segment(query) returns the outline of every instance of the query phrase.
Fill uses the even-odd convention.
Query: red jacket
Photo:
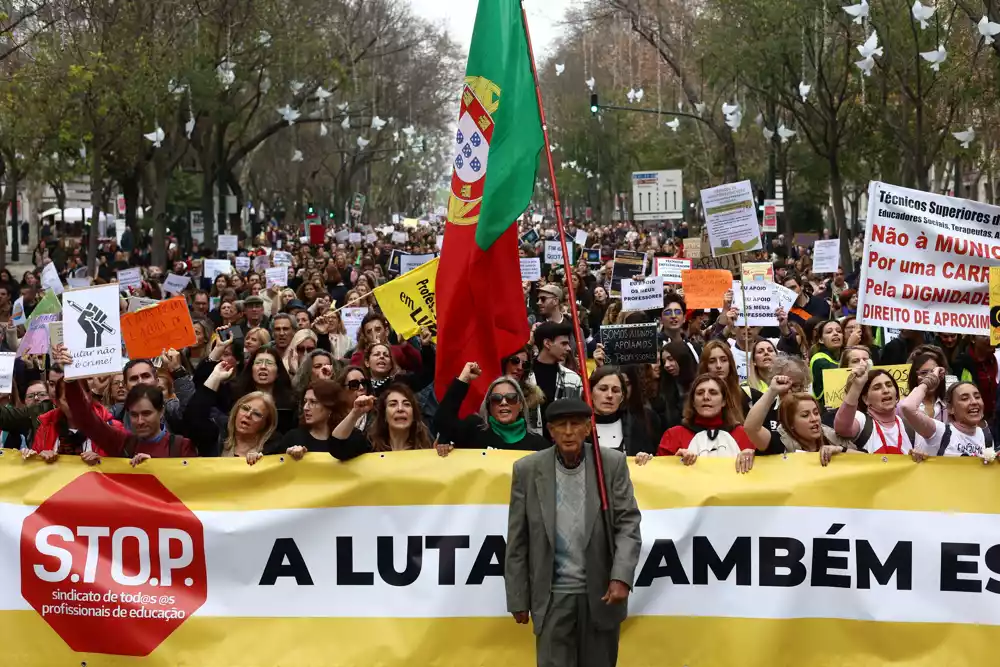
[[[56,408],[41,415],[31,445],[31,449],[37,452],[56,450],[57,443],[59,443],[59,454],[74,454],[78,453],[59,440],[60,422],[66,422],[61,410]],[[96,417],[112,427],[124,432],[124,427],[121,423],[114,419],[110,412],[102,405],[92,402],[91,406]],[[91,442],[91,448],[101,456],[105,456],[105,452],[95,443]]]
[[[697,417],[693,428],[686,425],[678,425],[667,430],[660,441],[657,456],[675,455],[680,449],[692,449],[701,456],[734,456],[737,450],[752,450],[756,449],[741,425],[734,427],[725,427],[720,420],[703,420]]]

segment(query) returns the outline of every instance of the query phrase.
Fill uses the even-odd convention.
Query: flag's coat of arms
[[[459,122],[455,138],[455,156],[448,215],[448,220],[455,224],[470,225],[478,222],[485,181],[490,144],[494,130],[493,114],[499,106],[500,90],[494,83],[481,77],[467,77],[462,96]]]

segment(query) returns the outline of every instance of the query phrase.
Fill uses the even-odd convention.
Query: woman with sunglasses
[[[299,427],[290,431],[279,441],[265,448],[264,454],[269,455],[285,453],[295,460],[300,460],[309,452],[331,452],[332,432],[336,425],[342,421],[347,411],[346,390],[330,379],[318,379],[311,382],[305,391],[301,405],[301,419]]]
[[[450,385],[439,406],[435,419],[442,440],[452,442],[454,447],[474,449],[506,449],[528,451],[539,451],[551,445],[540,435],[529,432],[524,415],[525,399],[518,383],[511,377],[503,376],[494,380],[488,388],[478,414],[460,418],[459,411],[468,393],[471,383],[483,375],[480,366],[474,362],[468,362],[461,373]],[[447,455],[451,448],[443,445],[438,448],[441,455]]]
[[[371,385],[363,368],[355,366],[348,366],[341,371],[337,378],[337,382],[346,390],[346,401],[347,405],[353,405],[358,397],[370,394]],[[364,431],[368,422],[368,413],[365,413],[360,416],[358,421],[355,426],[358,430]]]
[[[310,329],[299,329],[293,336],[285,353],[282,361],[289,375],[294,375],[297,371],[303,357],[318,348],[318,338],[316,333]]]
[[[335,442],[331,443],[331,454],[339,460],[346,461],[366,453],[430,449],[434,444],[422,417],[416,397],[412,389],[405,384],[397,383],[390,386],[377,398],[367,395],[359,396],[355,401],[351,410],[332,432]],[[367,429],[364,433],[354,427],[362,416],[374,411]]]
[[[544,394],[535,384],[529,381],[531,374],[531,349],[526,346],[500,361],[503,375],[514,379],[517,383],[525,400],[523,413],[527,422],[529,432],[539,435],[543,434],[543,423],[541,409],[545,402]]]

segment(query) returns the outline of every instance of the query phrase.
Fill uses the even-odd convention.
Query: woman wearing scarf
[[[414,392],[418,392],[433,382],[436,362],[435,349],[432,343],[432,334],[426,329],[421,329],[420,336],[422,366],[419,373],[402,372],[396,364],[391,347],[385,343],[376,343],[371,345],[365,353],[364,362],[370,376],[371,392],[376,398],[391,384],[401,383],[410,387]]]
[[[537,451],[547,448],[551,444],[540,435],[529,433],[524,415],[525,397],[518,383],[512,377],[502,376],[491,383],[478,413],[462,419],[458,416],[460,408],[468,393],[470,384],[481,376],[482,370],[476,362],[468,362],[459,376],[452,382],[440,404],[435,419],[442,440],[454,442],[454,447],[476,449],[504,449],[528,451]],[[441,445],[438,452],[444,455],[452,450],[449,446]]]
[[[628,392],[640,390],[630,385],[622,371],[616,366],[603,366],[594,371],[589,380],[592,394],[598,441],[601,446],[616,449],[632,456],[644,451],[652,455],[656,450],[657,443],[652,434],[658,430],[658,421],[653,412],[640,404],[630,410],[627,403]],[[643,413],[637,413],[635,409],[642,409]]]
[[[704,374],[696,378],[685,403],[683,424],[668,429],[660,441],[657,456],[677,455],[681,457],[684,465],[694,465],[700,456],[721,457],[735,457],[737,472],[742,474],[752,469],[756,447],[750,440],[740,423],[741,419],[732,406],[727,383],[712,375]],[[636,464],[645,465],[653,456],[641,451],[636,457]]]

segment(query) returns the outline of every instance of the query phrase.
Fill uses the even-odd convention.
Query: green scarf
[[[487,420],[491,429],[504,443],[510,445],[516,443],[524,439],[527,433],[526,421],[523,417],[518,419],[514,422],[506,425],[499,422],[490,415]]]

